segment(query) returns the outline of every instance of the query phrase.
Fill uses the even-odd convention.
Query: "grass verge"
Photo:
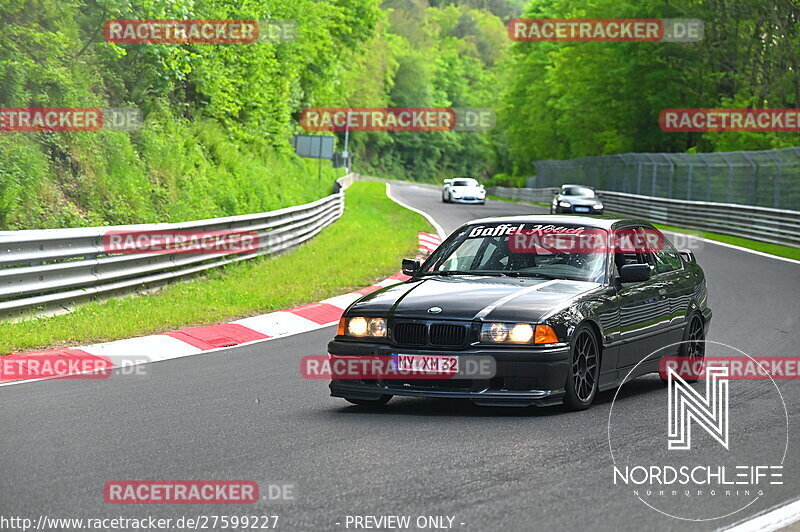
[[[418,245],[417,231],[432,231],[423,217],[396,204],[385,196],[383,182],[358,182],[347,190],[344,216],[312,240],[290,253],[276,257],[266,257],[222,268],[190,281],[175,284],[148,295],[132,296],[79,306],[72,314],[0,324],[0,354],[40,348],[92,343],[163,332],[186,326],[218,323],[316,301],[368,285],[399,270],[401,258],[415,255]]]
[[[745,238],[726,235],[704,231],[695,230],[660,224],[654,224],[658,229],[669,231],[688,234],[704,238],[734,245],[750,249],[761,252],[791,259],[800,260],[800,248],[783,245],[767,243]]]
[[[705,231],[696,230],[660,224],[653,224],[658,228],[663,230],[692,235],[708,239],[730,244],[765,253],[796,260],[800,260],[800,248],[790,246],[768,243],[750,239]],[[518,203],[531,204],[549,208],[549,204],[545,203],[519,201],[492,195],[488,195],[489,199]],[[623,214],[611,213],[606,213],[606,215],[617,216],[627,216]]]
[[[496,200],[514,203],[526,204],[530,204],[547,208],[551,207],[549,203],[537,202],[528,202],[519,200],[515,200],[498,196],[492,195],[487,195],[487,199]]]

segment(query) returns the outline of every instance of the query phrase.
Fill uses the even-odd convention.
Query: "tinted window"
[[[614,260],[617,273],[619,275],[619,270],[623,265],[636,264],[647,264],[654,267],[656,263],[653,253],[647,251],[647,250],[643,248],[636,251],[620,252],[615,253]],[[638,234],[642,235],[645,230],[641,227],[636,227],[632,229]],[[646,237],[642,236],[639,238],[643,239]]]
[[[461,179],[463,180],[454,180],[452,184],[454,186],[470,186],[476,184],[474,181],[470,180],[465,180]]]
[[[561,194],[563,195],[572,196],[595,197],[595,192],[591,189],[584,187],[563,187]]]
[[[662,249],[653,251],[653,255],[656,263],[656,270],[658,273],[662,273],[676,270],[682,267],[681,259],[678,253],[670,243],[664,237]]]
[[[547,278],[569,279],[600,282],[604,282],[608,255],[604,252],[585,252],[579,251],[559,252],[535,244],[523,250],[510,245],[509,234],[518,229],[509,224],[493,224],[485,226],[469,226],[463,229],[456,239],[452,241],[446,246],[440,246],[428,260],[423,275],[456,270],[482,275],[508,276],[510,272],[522,276],[543,276]],[[519,230],[531,229],[536,224],[521,224]],[[574,229],[578,226],[559,226],[563,230]]]

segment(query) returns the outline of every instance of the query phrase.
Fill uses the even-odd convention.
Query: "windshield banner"
[[[609,230],[579,226],[540,225],[527,228],[520,226],[497,226],[493,228],[475,228],[470,234],[477,231],[483,236],[497,236],[508,233],[508,247],[511,252],[518,253],[646,253],[663,250],[665,245],[665,237],[656,229],[623,229]],[[492,231],[485,235],[487,229]]]

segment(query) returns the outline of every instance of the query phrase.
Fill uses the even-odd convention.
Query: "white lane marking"
[[[764,257],[791,263],[800,265],[800,260],[783,257],[723,242],[693,235],[672,231],[663,230],[666,233],[678,234],[699,240],[708,243]],[[391,195],[390,185],[387,181],[387,196],[394,201],[402,206],[422,215],[434,226],[443,240],[445,233],[439,224],[435,221],[431,215],[419,209],[410,206],[400,201]]]
[[[241,347],[313,331],[336,325],[339,319],[321,325],[286,310],[242,319],[230,323],[239,324],[271,337],[234,345],[206,350],[202,350],[178,339],[163,334],[132,338],[71,348],[104,357],[114,364],[101,370],[106,371],[125,367],[151,363]],[[352,292],[320,301],[344,310],[350,304],[364,295],[356,292]],[[45,377],[32,379],[4,382],[0,382],[1,387],[53,379],[58,377]],[[403,282],[398,280],[387,278],[377,284],[383,286]],[[98,371],[87,371],[79,374],[93,373]]]
[[[427,242],[438,245],[441,241],[441,239],[437,236],[426,233],[421,233],[420,232],[419,237],[420,242]]]
[[[130,363],[142,360],[144,364],[149,361],[162,360],[194,354],[202,351],[202,350],[178,339],[167,335],[151,335],[153,336],[138,337],[91,345],[79,348],[86,352],[97,356],[106,357],[113,361],[119,360],[121,364],[126,361]]]
[[[155,363],[198,355],[218,352],[219,351],[235,349],[259,343],[280,339],[321,329],[334,326],[338,322],[332,322],[320,325],[309,321],[310,325],[308,329],[304,330],[238,344],[234,346],[228,346],[204,350],[197,349],[196,352],[185,351],[182,353],[154,360],[143,361],[140,357],[132,363],[128,361],[104,368],[103,370],[81,372],[79,375],[94,373],[101,371],[107,371],[124,367]],[[68,379],[75,376],[71,375],[68,377],[47,377],[24,380],[5,382],[0,382],[0,387],[4,387],[41,381],[62,378]],[[92,346],[80,346],[69,349],[78,349],[86,351]],[[114,362],[116,357],[105,355],[109,359]],[[139,337],[143,340],[151,337]]]
[[[680,235],[698,240],[707,243],[729,248],[744,252],[769,258],[796,264],[800,265],[800,260],[793,259],[763,252],[731,244],[689,234],[672,231],[663,230],[664,233]]]
[[[405,208],[421,215],[427,219],[435,229],[439,237],[443,240],[447,234],[442,227],[431,215],[424,211],[413,207],[399,200],[391,194],[391,185],[388,181],[386,184],[386,193],[387,197],[399,205]]]
[[[342,309],[342,311],[355,301],[363,297],[361,294],[353,292],[351,293],[345,294],[326,299],[320,302],[326,303],[331,305]]]
[[[288,311],[280,311],[271,313],[242,319],[231,322],[232,323],[241,325],[271,337],[282,336],[308,331],[318,324],[301,316],[292,313]]]
[[[728,528],[720,529],[720,531],[731,532],[769,532],[781,529],[799,521],[800,521],[800,500],[798,500],[784,505],[772,508],[747,520],[734,525]]]

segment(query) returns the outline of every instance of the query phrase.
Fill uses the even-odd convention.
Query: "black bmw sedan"
[[[619,386],[635,366],[632,377],[659,371],[659,357],[668,356],[704,357],[704,341],[711,317],[704,274],[691,251],[676,251],[663,234],[649,224],[631,219],[603,219],[577,216],[531,215],[477,220],[463,225],[447,238],[422,264],[415,260],[403,260],[403,270],[411,279],[364,296],[345,309],[335,339],[328,344],[329,360],[334,362],[357,358],[389,362],[390,373],[344,377],[335,374],[330,385],[331,395],[362,405],[383,405],[393,396],[461,398],[489,406],[565,405],[572,410],[588,409],[598,392]],[[463,369],[475,360],[491,360],[491,374],[467,374]]]

